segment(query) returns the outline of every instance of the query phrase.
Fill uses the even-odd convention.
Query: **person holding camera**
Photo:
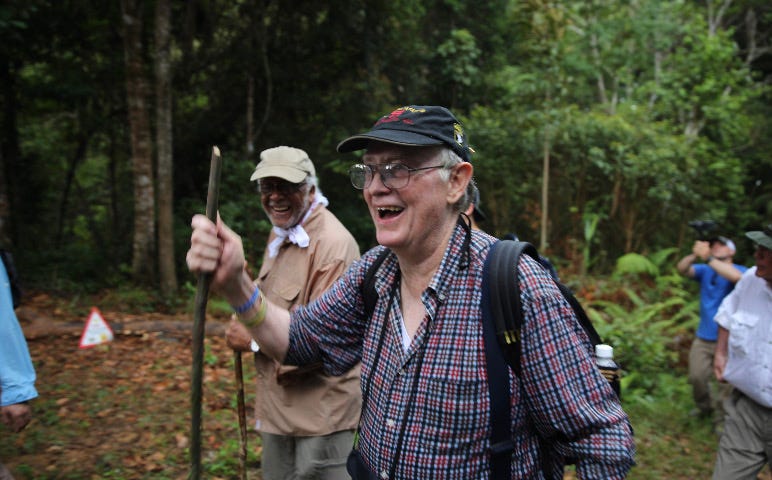
[[[700,283],[700,321],[689,354],[689,378],[696,407],[691,413],[706,418],[712,415],[717,431],[723,420],[722,402],[732,388],[724,384],[718,384],[715,394],[711,392],[711,387],[714,383],[713,372],[714,355],[718,333],[718,326],[714,320],[716,313],[721,302],[732,290],[747,268],[732,262],[737,248],[732,240],[723,236],[717,236],[708,240],[696,240],[692,248],[692,253],[683,257],[676,265],[679,273]]]

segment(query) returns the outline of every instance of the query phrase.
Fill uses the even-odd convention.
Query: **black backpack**
[[[514,275],[520,257],[524,252],[542,265],[540,256],[534,246],[526,242],[510,240],[500,240],[492,246],[484,264],[481,306],[483,317],[483,328],[489,384],[491,431],[491,479],[509,478],[509,460],[514,447],[511,437],[509,401],[510,397],[507,364],[517,375],[521,375],[520,354],[520,334],[524,320],[520,303],[518,275]],[[384,248],[367,271],[361,287],[367,318],[372,315],[378,297],[375,288],[375,275],[391,250]],[[586,313],[569,288],[560,282],[551,274],[557,286],[574,311],[579,322],[587,334],[593,346],[603,343],[600,337]],[[562,478],[562,468],[554,470],[555,466],[550,464],[548,455],[544,455],[542,468],[545,478]],[[618,377],[611,385],[619,397]],[[562,459],[565,464],[576,463],[571,459]],[[550,447],[543,440],[542,451]]]
[[[483,313],[485,318],[485,306],[490,309],[490,317],[493,321],[496,337],[507,362],[517,375],[521,375],[520,359],[520,333],[523,322],[523,317],[520,302],[518,275],[513,275],[521,256],[524,252],[541,264],[541,258],[533,244],[521,241],[501,240],[492,246],[484,265],[482,290],[490,295],[489,301],[483,300]],[[587,334],[593,346],[604,343],[581,305],[567,286],[552,277],[556,285],[572,308],[579,322]]]

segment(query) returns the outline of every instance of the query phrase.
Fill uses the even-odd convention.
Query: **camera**
[[[711,232],[717,229],[717,223],[713,221],[707,220],[695,220],[689,222],[688,225],[696,231],[697,236],[697,240],[705,241],[709,241],[711,237]]]

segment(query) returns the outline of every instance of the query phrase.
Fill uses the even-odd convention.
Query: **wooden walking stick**
[[[240,351],[234,350],[234,367],[237,385],[237,401],[240,436],[240,447],[239,456],[240,480],[247,480],[246,462],[247,454],[247,435],[246,422],[245,403],[243,379],[242,360],[242,356]]]
[[[191,395],[191,464],[190,479],[195,480],[200,479],[201,471],[201,412],[202,390],[203,356],[206,309],[211,279],[211,273],[199,273],[195,301],[192,351],[193,355],[193,361]],[[206,215],[212,222],[216,222],[217,216],[221,163],[220,149],[213,145],[211,158],[206,209]]]

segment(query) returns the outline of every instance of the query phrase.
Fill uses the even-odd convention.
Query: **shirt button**
[[[387,427],[392,428],[395,426],[396,422],[392,419],[387,419],[386,423]]]
[[[442,302],[444,302],[446,298],[446,295],[443,293],[439,293],[438,295],[438,299]]]
[[[388,474],[385,470],[380,472],[380,478],[385,480],[388,479]]]

